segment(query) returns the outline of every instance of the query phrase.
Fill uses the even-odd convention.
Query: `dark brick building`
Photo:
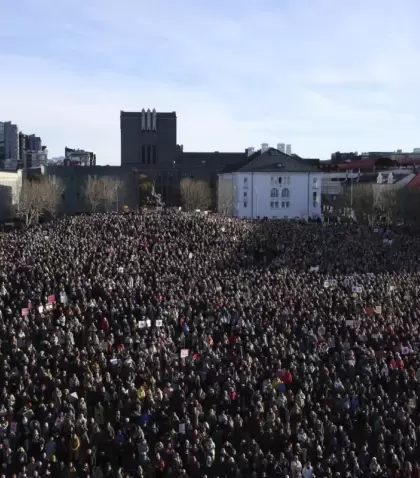
[[[127,112],[121,111],[120,119],[121,135],[121,167],[132,169],[146,175],[155,181],[156,188],[163,196],[167,203],[176,203],[180,181],[184,176],[208,181],[214,184],[217,178],[217,174],[221,172],[227,167],[242,162],[246,157],[246,151],[235,153],[211,152],[184,152],[182,146],[177,145],[177,117],[175,112],[165,113],[147,109],[140,112]]]

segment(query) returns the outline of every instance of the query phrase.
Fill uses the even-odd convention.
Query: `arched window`
[[[284,188],[282,191],[282,198],[289,198],[290,195],[289,190],[288,188]]]
[[[272,188],[271,191],[271,198],[278,198],[279,196],[279,192],[277,188]]]

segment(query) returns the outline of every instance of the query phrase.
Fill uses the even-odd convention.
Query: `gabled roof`
[[[318,171],[317,167],[309,162],[307,162],[301,158],[288,155],[274,148],[270,148],[266,151],[262,153],[260,149],[246,159],[242,164],[238,164],[229,171],[225,170],[225,172],[305,172]]]

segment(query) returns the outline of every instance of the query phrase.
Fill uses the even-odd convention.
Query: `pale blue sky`
[[[419,0],[259,0],[166,0],[151,2],[140,0],[0,0],[0,120],[13,120],[26,132],[41,135],[52,156],[62,155],[65,145],[96,151],[100,164],[120,164],[119,112],[155,108],[159,111],[176,111],[178,116],[178,141],[188,151],[240,151],[249,146],[258,147],[263,141],[275,146],[278,142],[292,143],[293,151],[303,156],[327,159],[333,151],[408,150],[420,146],[420,36],[419,32],[420,4]]]

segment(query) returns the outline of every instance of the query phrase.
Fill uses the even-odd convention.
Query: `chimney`
[[[152,128],[151,113],[150,109],[147,110],[146,121],[146,128],[149,132]]]
[[[146,128],[146,113],[144,108],[143,107],[141,114],[141,129],[144,131]]]
[[[263,153],[267,151],[269,147],[268,143],[262,143],[261,146],[261,153]]]
[[[280,153],[285,153],[285,144],[283,143],[278,143],[277,146],[278,151],[282,152]]]
[[[152,112],[152,130],[155,131],[156,131],[157,127],[157,116],[156,109],[153,109]]]
[[[291,144],[287,144],[286,147],[286,153],[287,155],[291,155],[292,153],[292,149]]]
[[[248,147],[246,151],[247,152],[247,156],[250,157],[253,153],[254,155],[255,150],[254,147]]]

